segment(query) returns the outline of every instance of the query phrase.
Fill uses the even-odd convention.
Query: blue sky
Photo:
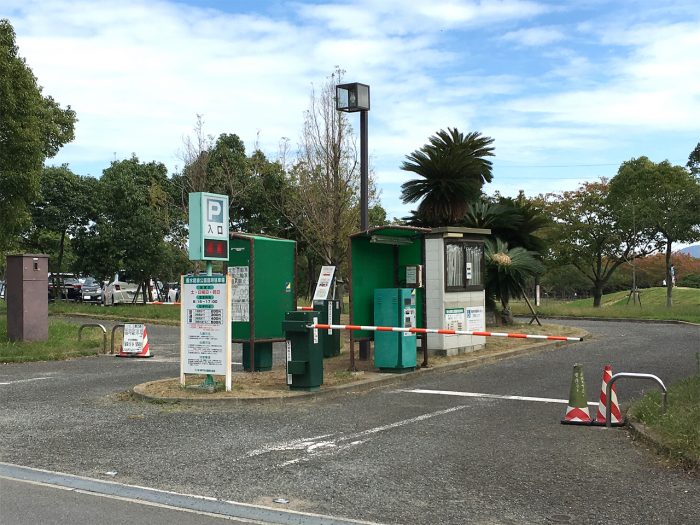
[[[142,161],[162,161],[172,174],[182,163],[183,137],[192,136],[197,114],[202,115],[206,134],[237,133],[250,152],[256,142],[270,158],[276,159],[283,136],[296,149],[312,86],[320,87],[336,65],[347,71],[344,80],[370,84],[372,97],[369,118],[370,159],[389,217],[405,215],[409,208],[400,202],[400,185],[411,176],[398,168],[406,155],[421,147],[437,131],[448,127],[481,132],[495,139],[494,180],[484,191],[513,195],[523,189],[527,196],[575,189],[581,182],[614,175],[622,162],[641,155],[682,165],[700,139],[700,13],[696,0],[659,1],[415,0],[303,1],[175,1],[123,0],[119,2],[51,0],[0,0],[0,17],[7,17],[16,29],[19,48],[47,93],[77,111],[76,141],[65,147],[51,163],[68,163],[76,174],[99,176],[112,160],[137,155]],[[359,120],[351,115],[352,126],[359,130]]]

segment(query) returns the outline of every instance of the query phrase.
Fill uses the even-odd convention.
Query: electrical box
[[[232,276],[231,304],[232,312],[232,335],[234,343],[243,343],[244,350],[243,359],[245,369],[268,370],[272,367],[272,343],[285,341],[282,325],[286,313],[296,309],[295,263],[296,255],[296,242],[289,240],[242,233],[231,233],[229,243],[228,273]]]
[[[48,301],[47,297],[48,283],[48,256],[44,254],[28,254],[24,255],[7,255],[6,286],[7,316],[7,336],[10,341],[48,341]]]
[[[416,365],[416,334],[408,332],[396,332],[376,331],[374,341],[374,354],[375,366],[383,371],[394,372],[403,372],[415,369]],[[375,325],[406,328],[416,327],[416,290],[411,288],[388,288],[384,289],[375,289],[374,312]]]

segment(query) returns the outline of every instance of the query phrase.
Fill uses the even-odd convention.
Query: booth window
[[[483,243],[477,242],[454,241],[445,243],[445,287],[446,291],[472,291],[483,290]]]

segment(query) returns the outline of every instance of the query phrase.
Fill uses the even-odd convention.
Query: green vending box
[[[323,355],[319,340],[319,330],[309,329],[309,325],[313,324],[315,319],[318,320],[318,311],[292,311],[286,313],[282,325],[286,338],[286,360],[287,384],[291,390],[317,391],[323,383]]]
[[[244,369],[260,371],[269,370],[272,366],[272,347],[274,342],[285,341],[282,325],[286,312],[296,309],[295,265],[296,253],[296,245],[295,241],[245,233],[231,233],[229,244],[228,272],[232,277],[232,342],[243,343],[243,357]]]
[[[375,366],[383,371],[392,372],[407,372],[416,368],[416,335],[408,332],[375,332],[374,341],[374,354]],[[405,288],[387,288],[383,289],[375,289],[374,299],[374,315],[375,325],[410,328],[416,326],[416,300],[415,289]]]
[[[319,324],[340,324],[341,305],[340,300],[314,300],[312,303],[313,309],[319,313],[318,320]],[[323,350],[323,357],[332,357],[340,355],[340,341],[341,331],[337,330],[320,330],[319,335],[320,343]]]

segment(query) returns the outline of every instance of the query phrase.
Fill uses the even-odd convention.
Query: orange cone
[[[129,338],[128,351],[125,351],[124,346],[124,340],[120,348],[120,350],[116,357],[126,357],[149,358],[154,356],[150,352],[146,324],[142,325],[125,325],[125,340],[127,337],[126,331],[128,326],[131,333]],[[142,326],[142,334],[139,338],[140,327]],[[137,333],[133,333],[134,329]]]
[[[564,417],[561,421],[562,424],[587,425],[591,424],[592,420],[588,408],[588,404],[586,400],[585,387],[582,368],[582,364],[575,364],[574,366],[571,386],[568,406]]]
[[[603,372],[602,383],[599,404],[596,419],[594,424],[599,425],[606,425],[606,398],[607,386],[612,376],[612,365],[605,365]],[[613,426],[622,426],[623,424],[621,413],[619,407],[614,383],[611,390],[610,414],[611,424]]]

